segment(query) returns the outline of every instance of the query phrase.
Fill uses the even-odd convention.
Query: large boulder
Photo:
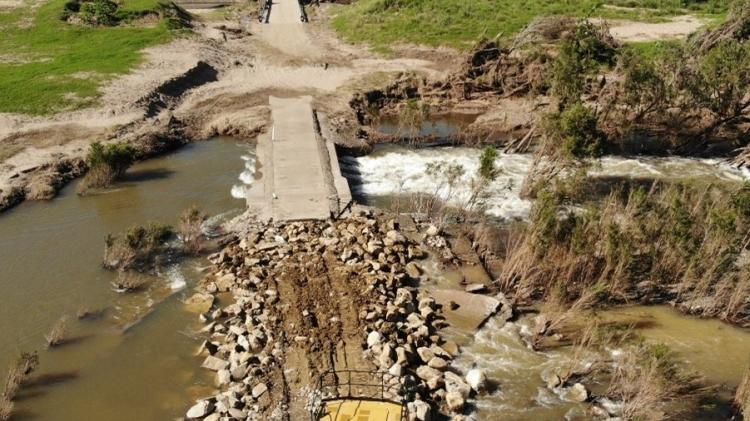
[[[222,370],[228,367],[229,363],[226,361],[221,359],[214,356],[209,356],[202,362],[202,367],[213,371],[217,371]]]
[[[211,401],[207,400],[202,400],[198,402],[187,411],[186,416],[189,419],[196,419],[203,418],[212,413],[214,405]]]
[[[565,396],[566,399],[576,402],[585,402],[588,398],[588,392],[586,388],[580,383],[575,383],[566,391]]]
[[[466,402],[462,395],[456,391],[446,392],[446,403],[449,409],[453,412],[460,412],[464,407]]]
[[[481,369],[470,369],[466,376],[466,380],[469,385],[474,391],[478,392],[482,392],[486,390],[487,386],[487,378],[485,374]]]
[[[185,301],[185,305],[187,310],[191,312],[203,314],[209,312],[214,302],[214,296],[210,294],[202,293],[196,293]]]

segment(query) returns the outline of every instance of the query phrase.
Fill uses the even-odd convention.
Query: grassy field
[[[461,49],[470,48],[480,36],[493,37],[497,35],[510,36],[518,32],[536,16],[555,15],[589,16],[613,19],[617,18],[656,21],[671,16],[688,13],[704,15],[724,13],[727,6],[727,0],[712,0],[694,3],[689,0],[687,7],[682,5],[683,0],[611,0],[606,4],[599,0],[416,0],[360,0],[352,6],[341,6],[333,20],[333,27],[349,41],[368,43],[376,49],[385,50],[394,42],[409,42],[433,46],[445,45]]]
[[[152,45],[168,41],[172,36],[163,21],[151,28],[123,27],[87,27],[70,25],[59,19],[65,0],[48,0],[39,7],[18,9],[0,14],[0,104],[0,112],[13,112],[33,114],[48,114],[90,105],[96,101],[99,86],[112,77],[126,72],[141,61],[140,50]],[[154,6],[157,0],[134,0],[125,2],[123,10],[145,10]]]

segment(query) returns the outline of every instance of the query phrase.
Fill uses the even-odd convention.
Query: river
[[[195,315],[185,312],[181,301],[200,277],[199,268],[208,264],[204,259],[195,259],[163,267],[159,276],[152,278],[144,292],[125,294],[115,292],[111,284],[113,274],[100,268],[105,235],[151,220],[176,224],[182,211],[194,204],[219,220],[244,209],[244,201],[235,198],[252,169],[253,145],[229,139],[215,139],[208,142],[190,144],[175,153],[138,163],[109,191],[87,197],[77,197],[74,182],[62,190],[59,197],[49,202],[27,202],[0,216],[0,294],[3,298],[0,316],[0,375],[20,351],[40,350],[40,366],[30,386],[24,388],[17,399],[15,420],[74,420],[89,419],[124,420],[171,419],[183,415],[187,403],[213,385],[213,379],[195,367],[200,363],[192,354],[199,344],[190,331],[201,326]],[[44,335],[63,314],[70,318],[70,342],[52,350],[44,350]],[[76,313],[83,308],[105,311],[97,320],[76,320]]]

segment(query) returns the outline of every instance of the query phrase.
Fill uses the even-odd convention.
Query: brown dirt
[[[624,42],[630,42],[653,41],[671,39],[684,38],[698,30],[706,24],[707,20],[690,15],[684,15],[675,17],[666,22],[650,23],[618,20],[609,22],[609,28],[612,35],[618,40]]]

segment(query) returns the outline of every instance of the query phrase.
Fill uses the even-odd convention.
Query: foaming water
[[[248,153],[240,157],[244,162],[244,169],[240,174],[238,178],[242,183],[233,185],[230,192],[233,198],[242,199],[246,198],[247,189],[252,185],[255,180],[256,168],[256,157],[254,153]]]
[[[390,145],[378,149],[370,155],[359,157],[343,156],[341,160],[343,172],[349,177],[354,193],[371,198],[413,193],[433,194],[455,205],[466,203],[471,196],[471,182],[478,169],[481,150],[467,147],[448,147],[413,149],[403,146]],[[693,178],[711,179],[735,182],[748,179],[748,173],[716,159],[637,157],[603,157],[589,171],[590,176],[619,178],[635,180]],[[488,188],[487,213],[504,219],[525,218],[531,209],[531,202],[520,197],[522,183],[532,164],[532,155],[499,153],[494,165],[500,170],[499,176]],[[451,189],[439,175],[428,174],[428,166],[438,164],[441,170],[447,170],[450,165],[460,165],[464,171],[458,182]]]

